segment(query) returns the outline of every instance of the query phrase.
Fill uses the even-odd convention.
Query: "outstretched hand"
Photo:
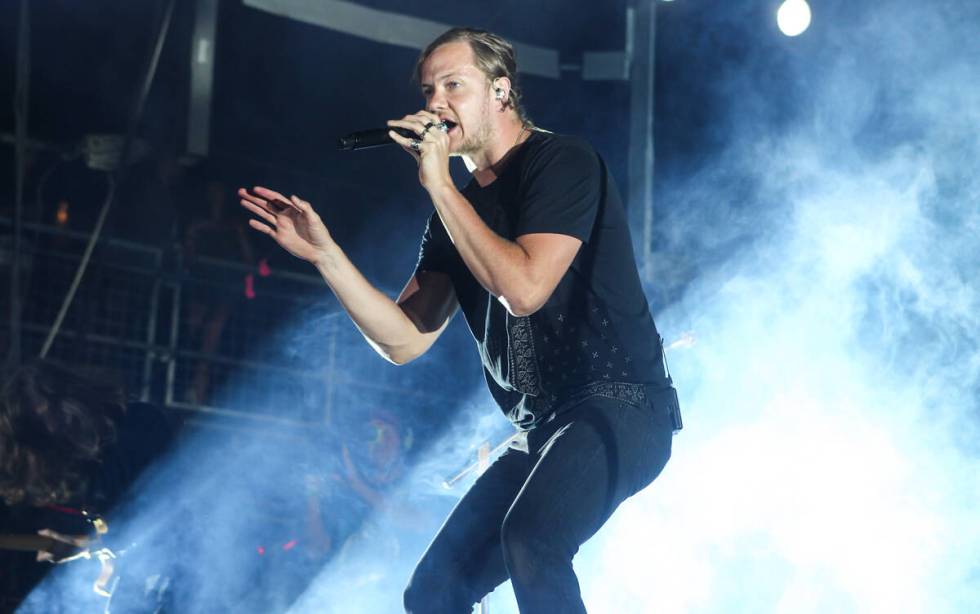
[[[294,195],[288,198],[277,192],[257,185],[251,192],[243,188],[238,189],[241,205],[260,219],[250,219],[249,224],[252,228],[272,237],[276,242],[294,256],[315,264],[333,244],[329,231],[310,204]]]
[[[39,550],[36,555],[36,561],[41,562],[48,562],[58,564],[68,562],[80,558],[86,558],[90,556],[88,549],[92,542],[86,535],[72,535],[62,534],[49,529],[42,529],[36,532],[41,536],[51,539],[50,545],[44,550]]]

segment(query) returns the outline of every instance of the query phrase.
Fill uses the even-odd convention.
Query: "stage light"
[[[66,226],[69,220],[69,215],[70,203],[66,200],[61,200],[57,203],[56,222],[58,226],[62,227]]]
[[[806,0],[786,0],[780,7],[777,12],[777,22],[780,29],[786,36],[794,37],[802,33],[809,27],[811,20],[811,10]]]

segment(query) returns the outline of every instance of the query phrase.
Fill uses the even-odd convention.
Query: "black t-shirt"
[[[578,238],[584,243],[544,307],[528,317],[515,317],[473,277],[458,254],[436,212],[430,216],[422,241],[417,270],[445,273],[451,278],[460,306],[478,346],[490,392],[507,417],[520,428],[530,428],[577,400],[592,393],[629,399],[636,385],[668,386],[661,345],[637,271],[625,211],[614,183],[599,155],[581,139],[536,131],[514,154],[498,178],[483,188],[473,179],[462,191],[486,225],[508,241],[529,233],[558,233]]]

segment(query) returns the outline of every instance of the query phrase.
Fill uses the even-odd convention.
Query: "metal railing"
[[[365,391],[437,404],[448,399],[390,382],[372,372],[371,378],[357,375],[346,356],[340,362],[337,349],[359,342],[355,328],[349,325],[319,277],[281,270],[261,277],[253,266],[201,257],[186,267],[178,246],[164,250],[118,239],[105,239],[96,251],[78,294],[49,353],[49,358],[71,365],[101,368],[118,374],[131,396],[181,411],[222,416],[258,428],[271,424],[300,428],[328,423],[334,415],[338,389]],[[20,276],[24,301],[19,325],[23,358],[37,356],[80,258],[88,234],[52,226],[29,224],[24,226]],[[9,283],[12,261],[11,220],[0,217],[0,274],[5,291],[0,294],[0,311],[6,324],[0,331],[0,350],[5,356],[11,339]],[[291,324],[305,322],[306,333],[290,329]],[[245,277],[250,275],[253,294],[246,296]]]

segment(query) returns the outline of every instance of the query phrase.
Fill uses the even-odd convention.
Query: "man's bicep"
[[[577,140],[566,140],[561,143],[545,148],[533,159],[527,171],[527,177],[522,187],[522,202],[516,228],[515,236],[550,233],[568,235],[586,242],[590,239],[599,210],[604,182],[602,161],[590,146]]]
[[[569,235],[554,233],[531,233],[517,237],[516,243],[522,247],[528,256],[532,270],[532,274],[537,282],[552,291],[567,271],[582,245],[582,240]]]
[[[396,302],[403,311],[415,325],[419,332],[425,334],[441,332],[458,308],[458,300],[450,277],[443,273],[417,270],[405,286]]]

